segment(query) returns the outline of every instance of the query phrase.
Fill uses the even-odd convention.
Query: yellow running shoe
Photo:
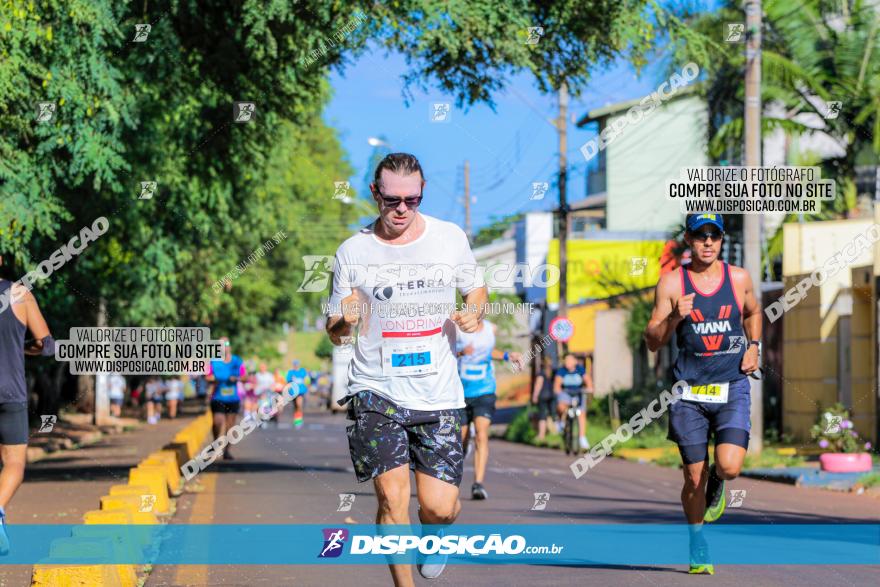
[[[703,574],[714,575],[714,566],[710,564],[691,564],[688,573],[691,574]]]

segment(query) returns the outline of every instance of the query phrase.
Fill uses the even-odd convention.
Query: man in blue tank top
[[[758,370],[762,321],[761,312],[749,274],[742,268],[731,266],[719,260],[724,233],[723,217],[718,214],[694,214],[687,217],[685,239],[691,251],[691,264],[662,276],[657,286],[653,313],[645,332],[648,349],[658,351],[675,333],[679,351],[673,370],[675,378],[687,382],[681,401],[670,406],[669,438],[678,444],[683,463],[684,485],[681,496],[684,512],[691,529],[691,574],[715,573],[708,559],[708,547],[700,531],[702,523],[716,521],[725,509],[725,482],[736,478],[741,470],[749,440],[750,420],[750,386],[748,375]],[[715,459],[711,467],[708,462],[708,443],[714,435]]]

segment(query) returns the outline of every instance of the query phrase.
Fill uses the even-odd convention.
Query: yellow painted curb
[[[31,582],[32,587],[135,587],[137,583],[137,577],[133,567],[129,565],[34,565]]]
[[[131,494],[127,495],[105,495],[100,498],[100,508],[102,511],[118,509],[123,509],[135,512],[140,509],[142,502],[140,495],[136,494]]]
[[[124,525],[132,523],[132,513],[123,509],[117,509],[113,510],[93,510],[86,512],[83,516],[83,520],[85,525],[98,524]]]
[[[192,459],[198,450],[198,442],[193,434],[185,431],[177,433],[173,440],[187,446],[187,458]]]
[[[109,494],[111,496],[134,495],[138,496],[150,493],[150,487],[147,485],[140,485],[126,484],[124,485],[115,485],[110,487]]]
[[[166,466],[169,488],[173,494],[178,495],[182,490],[182,481],[177,460],[177,456],[175,451],[165,450],[152,453],[140,463],[145,465],[160,464]]]
[[[142,530],[138,532],[132,529],[132,537],[139,540],[139,544],[135,544],[132,540],[125,540],[120,534],[120,529],[117,524],[109,524],[100,522],[89,525],[76,526],[72,527],[72,538],[81,541],[94,541],[103,540],[108,542],[112,553],[115,560],[131,560],[141,556],[143,547],[149,546],[152,537]],[[81,560],[82,556],[77,557]]]
[[[108,565],[104,564],[86,565],[79,564],[75,565],[35,565],[32,576],[32,585],[69,587],[78,586],[123,587],[135,587],[138,582],[137,573],[135,565]],[[77,533],[75,528],[73,537],[53,540],[50,545],[49,556],[55,559],[74,559],[79,561],[90,558],[98,560],[106,560],[114,556],[114,552],[121,546],[108,537],[102,537],[98,532],[88,536],[88,531]],[[122,555],[121,551],[115,554]]]
[[[82,517],[86,526],[74,527],[72,537],[54,540],[50,546],[50,556],[55,560],[75,557],[77,564],[37,564],[32,567],[31,587],[136,587],[139,583],[136,565],[108,565],[99,563],[125,544],[116,544],[111,537],[102,535],[100,525],[159,524],[158,514],[170,513],[169,491],[177,494],[182,488],[182,480],[179,471],[181,454],[173,444],[170,450],[162,450],[152,453],[135,468],[130,469],[128,485],[113,485],[107,495],[101,497],[101,509],[86,512]],[[197,453],[212,430],[212,413],[205,412],[176,434],[172,443],[178,443],[189,460]],[[96,564],[82,564],[84,558],[93,559]],[[154,500],[144,500],[143,496],[154,496]],[[145,507],[151,507],[153,511],[140,511]]]
[[[164,467],[160,466],[145,465],[130,469],[129,482],[132,485],[146,485],[150,490],[148,494],[155,496],[155,500],[153,512],[159,514],[165,514],[170,512],[170,502],[168,493],[166,476],[164,472]]]
[[[677,450],[673,447],[658,447],[654,448],[628,449],[616,449],[613,454],[618,457],[630,459],[649,461],[656,460],[670,454],[677,454]]]

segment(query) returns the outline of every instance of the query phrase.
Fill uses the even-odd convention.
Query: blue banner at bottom
[[[679,565],[688,562],[689,549],[696,528],[677,524],[553,525],[516,524],[506,525],[455,525],[450,526],[288,525],[6,525],[11,544],[9,554],[0,558],[0,564],[257,564],[262,565],[411,563],[427,555],[448,555],[449,564],[559,564],[579,566],[628,565]],[[715,564],[768,565],[880,565],[880,524],[779,525],[723,525],[703,526],[698,532],[708,547],[709,560]]]

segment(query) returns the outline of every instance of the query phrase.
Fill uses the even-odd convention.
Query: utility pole
[[[107,424],[110,420],[109,401],[109,373],[97,373],[95,377],[95,399],[93,419],[93,424],[98,426]],[[106,300],[102,295],[98,301],[98,310],[96,324],[98,327],[103,328],[107,326],[107,317]]]
[[[469,243],[472,239],[471,228],[471,212],[470,208],[471,204],[469,188],[469,163],[466,159],[464,162],[464,200],[465,222],[465,230]]]
[[[563,82],[558,92],[559,106],[559,115],[556,125],[558,134],[559,162],[558,182],[559,194],[559,214],[558,231],[560,274],[558,317],[567,317],[567,247],[568,225],[568,213],[566,183],[567,177],[567,121],[568,97],[567,84]],[[567,349],[567,343],[561,343],[559,347],[559,359]]]
[[[759,166],[762,164],[761,123],[762,110],[761,97],[761,53],[762,31],[762,9],[760,0],[746,0],[745,5],[747,38],[746,44],[745,99],[745,136],[744,153],[745,167]],[[761,216],[756,214],[745,214],[743,220],[744,266],[751,278],[757,300],[761,303]],[[761,454],[763,442],[763,396],[762,381],[749,378],[751,385],[751,430],[749,452],[753,454]]]

